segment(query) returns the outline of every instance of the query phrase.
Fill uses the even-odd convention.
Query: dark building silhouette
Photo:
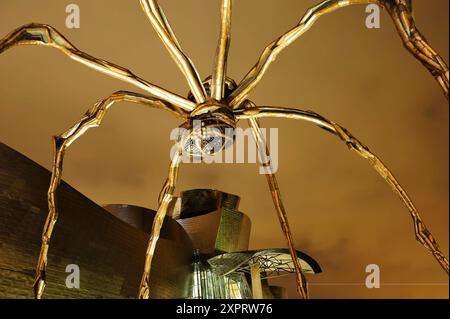
[[[198,189],[183,192],[172,204],[170,214],[165,218],[152,266],[151,279],[151,298],[287,298],[285,288],[269,285],[267,278],[294,273],[292,262],[287,249],[248,250],[251,226],[250,218],[238,210],[239,196],[209,189]],[[145,253],[155,211],[131,205],[115,204],[100,207],[62,181],[59,191],[60,213],[49,251],[45,298],[132,298],[136,296],[143,268]],[[41,233],[47,213],[47,190],[50,177],[50,172],[4,144],[0,144],[0,298],[31,298],[35,267],[41,243]],[[319,265],[308,255],[298,251],[298,257],[305,273],[314,274],[321,271]],[[67,288],[66,283],[68,265],[77,265],[80,270],[80,288]]]
[[[144,257],[149,236],[147,227],[136,228],[119,219],[63,182],[59,188],[60,215],[53,235],[49,253],[46,290],[43,298],[134,298],[137,294],[144,263]],[[33,298],[32,289],[35,268],[40,247],[42,230],[47,213],[47,202],[46,195],[50,176],[50,172],[4,144],[0,144],[0,298]],[[165,225],[157,248],[151,276],[151,298],[182,298],[186,293],[186,281],[192,256],[191,242],[180,226],[174,221],[169,220]],[[80,267],[80,289],[70,289],[66,287],[66,266],[74,263]],[[153,216],[151,211],[140,210],[141,217],[150,225]]]

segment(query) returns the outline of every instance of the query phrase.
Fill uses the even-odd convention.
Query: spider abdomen
[[[236,120],[231,108],[214,100],[210,100],[205,103],[198,106],[191,114],[187,122],[180,126],[180,132],[178,140],[182,149],[185,154],[195,156],[213,155],[223,150],[234,143],[234,134],[236,126]]]

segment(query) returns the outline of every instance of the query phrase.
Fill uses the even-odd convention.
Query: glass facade
[[[197,253],[191,266],[191,271],[189,284],[188,297],[190,299],[248,299],[252,298],[252,293],[244,273],[234,272],[228,275],[219,275],[214,272],[209,264],[204,260]]]

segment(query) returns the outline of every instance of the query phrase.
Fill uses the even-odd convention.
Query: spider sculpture
[[[232,0],[221,0],[221,28],[212,75],[208,80],[202,82],[190,58],[185,55],[157,1],[153,0],[139,0],[142,8],[160,38],[188,82],[191,92],[187,98],[174,94],[139,77],[127,69],[89,55],[79,50],[50,25],[32,23],[18,28],[0,41],[0,53],[16,45],[43,45],[56,48],[72,59],[98,71],[132,84],[144,91],[149,95],[125,91],[119,91],[95,104],[77,123],[61,135],[54,136],[54,156],[52,176],[48,192],[49,211],[42,235],[42,244],[36,270],[34,288],[35,298],[41,298],[45,287],[47,256],[51,237],[58,215],[56,192],[62,176],[64,154],[68,147],[90,128],[99,126],[110,107],[117,102],[128,101],[168,111],[184,122],[180,127],[192,129],[194,120],[202,121],[201,129],[193,130],[187,139],[180,139],[177,143],[179,151],[172,157],[168,177],[159,197],[159,206],[154,221],[146,255],[144,269],[138,293],[138,298],[149,298],[149,279],[152,260],[164,217],[174,194],[182,149],[188,148],[192,156],[212,152],[203,146],[209,141],[204,134],[204,128],[214,128],[215,136],[225,140],[224,129],[235,128],[238,120],[248,120],[253,130],[255,139],[261,142],[263,137],[259,128],[259,118],[278,117],[310,122],[340,138],[347,146],[369,161],[370,165],[378,172],[405,204],[413,220],[416,239],[428,249],[448,274],[449,264],[436,241],[420,218],[418,211],[405,191],[381,160],[343,127],[313,112],[283,107],[258,107],[247,98],[260,81],[270,65],[281,51],[303,35],[320,17],[337,9],[356,4],[376,4],[388,11],[405,46],[431,73],[448,99],[449,76],[448,67],[439,55],[434,51],[416,28],[412,12],[411,0],[325,0],[308,10],[298,24],[271,43],[265,48],[256,64],[237,85],[226,76],[227,57],[230,40]],[[295,268],[298,291],[303,298],[308,298],[307,285],[297,258],[293,240],[275,175],[269,169],[266,175],[275,207]],[[264,165],[270,169],[270,155],[264,143],[257,143]],[[234,141],[223,142],[224,147]],[[193,143],[198,147],[187,147]]]

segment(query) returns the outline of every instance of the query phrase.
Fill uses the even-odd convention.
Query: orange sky
[[[389,17],[383,12],[380,29],[366,29],[364,22],[366,15],[364,6],[354,6],[324,17],[307,33],[279,56],[251,97],[256,104],[287,106],[313,110],[343,125],[381,157],[399,179],[414,200],[427,224],[448,257],[448,162],[448,103],[430,75],[403,47]],[[412,224],[407,210],[381,178],[363,161],[336,138],[310,125],[288,120],[262,120],[264,127],[279,127],[279,180],[297,247],[315,258],[322,266],[324,273],[310,278],[312,298],[448,298],[448,277],[429,253],[414,240]],[[134,88],[75,63],[56,50],[39,47],[19,47],[0,55],[0,140],[46,167],[51,168],[51,136],[64,131],[78,120],[93,103],[117,90]],[[125,203],[156,208],[158,194],[166,175],[171,144],[168,133],[180,123],[166,113],[129,104],[120,104],[109,113],[100,129],[92,130],[71,147],[66,158],[64,180],[98,203]],[[53,25],[81,50],[128,68],[149,81],[182,95],[188,91],[186,83],[150,26],[137,1],[101,0],[76,0],[81,9],[81,29],[68,29],[64,26],[66,1],[0,0],[0,37],[26,22],[39,22]],[[264,176],[259,174],[256,164],[227,164],[205,165],[192,164],[181,167],[178,190],[197,188],[215,188],[241,196],[241,208],[252,220],[251,248],[284,247],[285,242],[276,218]],[[317,2],[308,0],[248,0],[235,2],[229,76],[239,81],[256,61],[265,45],[297,23],[307,8]],[[198,68],[203,78],[210,74],[217,40],[219,1],[201,0],[177,1],[160,0],[162,5],[183,47]],[[418,27],[437,51],[448,61],[448,0],[415,0],[415,8]],[[366,264],[380,265],[382,288],[368,290],[364,285]],[[295,297],[293,276],[276,281],[290,287],[291,296]]]

